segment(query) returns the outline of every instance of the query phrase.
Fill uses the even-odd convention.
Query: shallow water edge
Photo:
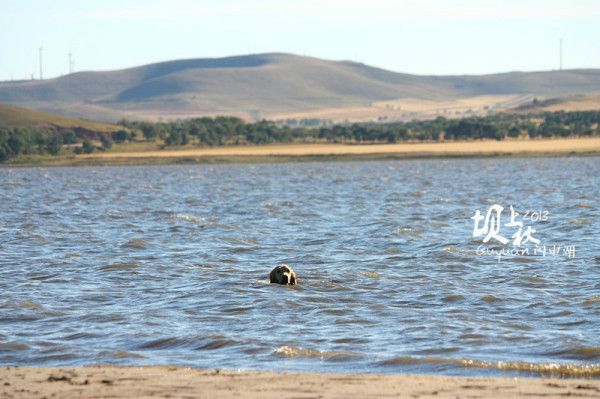
[[[26,157],[13,160],[9,162],[0,163],[0,168],[23,167],[104,166],[130,166],[163,165],[222,164],[257,164],[288,163],[366,161],[405,160],[464,159],[510,158],[508,159],[532,158],[581,157],[589,157],[600,156],[600,150],[596,151],[574,152],[527,152],[511,153],[499,152],[475,154],[447,154],[425,153],[398,153],[356,154],[339,154],[279,155],[257,155],[205,156],[189,157],[169,156],[163,157],[99,158],[53,157],[44,156],[36,157]]]

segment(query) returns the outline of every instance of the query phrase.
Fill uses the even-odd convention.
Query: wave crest
[[[545,376],[562,377],[600,377],[600,364],[584,364],[562,363],[534,363],[515,361],[486,361],[473,359],[453,358],[400,356],[379,363],[384,366],[403,365],[436,364],[442,365],[444,364],[467,368],[485,368],[506,371],[526,372],[535,373]]]
[[[292,358],[296,357],[300,357],[317,358],[331,360],[344,360],[356,357],[356,355],[352,353],[348,352],[330,351],[321,351],[313,349],[290,346],[285,345],[275,349],[273,353],[280,356]]]

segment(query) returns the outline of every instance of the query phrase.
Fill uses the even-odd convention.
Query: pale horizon
[[[508,70],[483,73],[464,73],[442,74],[433,74],[417,73],[388,69],[384,67],[366,63],[360,60],[346,59],[331,59],[323,57],[318,57],[307,54],[298,54],[280,51],[270,51],[272,52],[240,54],[232,54],[213,57],[178,58],[165,60],[158,60],[142,64],[138,64],[110,69],[96,69],[74,70],[73,74],[84,72],[107,72],[137,68],[149,65],[197,59],[219,59],[224,58],[252,56],[275,54],[283,54],[293,56],[313,58],[327,61],[338,62],[351,62],[359,64],[364,64],[368,66],[387,70],[391,72],[425,76],[482,76],[500,74],[518,73],[539,72],[568,71],[599,69],[594,67],[586,68],[562,68],[522,70]],[[31,76],[18,79],[14,78],[10,79],[0,80],[0,82],[23,81],[32,80]],[[62,73],[55,76],[43,76],[43,80],[49,80],[70,75],[67,73]],[[33,80],[39,80],[39,76],[34,74]]]
[[[27,0],[14,4],[0,4],[0,81],[39,79],[39,46],[43,47],[42,55],[44,79],[69,74],[69,52],[74,62],[73,71],[107,71],[181,59],[210,58],[267,53],[287,53],[331,60],[348,60],[397,72],[424,75],[477,75],[518,71],[547,71],[559,69],[559,40],[563,40],[563,69],[587,69],[600,67],[600,29],[596,22],[600,14],[600,4],[590,0],[504,2],[464,0],[451,3],[433,0],[396,2],[390,0],[354,1],[291,1],[285,4],[271,0],[188,1],[92,1],[83,3],[70,0],[52,2]]]

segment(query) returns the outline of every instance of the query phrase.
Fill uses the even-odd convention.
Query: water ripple
[[[431,160],[279,164],[0,169],[0,363],[5,365],[170,364],[204,367],[338,371],[412,372],[482,375],[547,375],[599,377],[600,285],[600,210],[600,157],[566,158]],[[549,220],[535,224],[536,235],[544,244],[560,246],[561,255],[511,254],[499,258],[478,253],[482,238],[472,238],[474,213],[496,203],[514,207],[518,212],[548,210]],[[298,287],[269,285],[268,273],[276,263],[290,263],[298,274]],[[575,257],[562,256],[566,246],[575,247]],[[504,247],[492,241],[486,248],[497,251]]]

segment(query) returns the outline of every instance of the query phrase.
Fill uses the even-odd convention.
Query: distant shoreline
[[[278,144],[255,146],[231,146],[204,148],[188,148],[159,150],[121,151],[100,152],[91,154],[56,156],[40,156],[22,157],[0,165],[5,166],[65,166],[110,165],[172,164],[189,163],[260,163],[322,161],[403,159],[426,158],[516,157],[543,156],[595,155],[600,154],[600,137],[570,138],[551,139],[456,141],[423,143],[377,144],[359,144],[355,145],[337,144]]]
[[[498,398],[523,396],[553,398],[568,396],[596,396],[600,390],[600,381],[592,379],[475,377],[463,377],[435,375],[381,374],[345,374],[302,372],[239,371],[199,369],[170,366],[115,366],[104,365],[84,367],[4,367],[0,369],[1,390],[9,397],[55,397],[59,398],[100,397],[120,398],[141,397],[203,397],[226,398],[257,398],[264,399],[290,397],[313,397],[328,398],[351,397],[372,398],[389,397],[440,398],[475,397]]]

